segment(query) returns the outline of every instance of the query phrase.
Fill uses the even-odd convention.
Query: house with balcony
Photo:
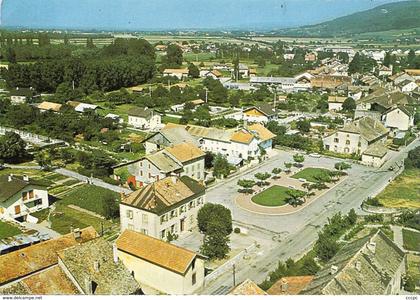
[[[120,215],[121,231],[130,230],[142,233],[159,239],[166,240],[169,236],[173,237],[187,233],[197,226],[197,214],[199,209],[204,205],[205,199],[205,187],[197,181],[189,177],[185,176],[180,177],[174,176],[170,176],[152,183],[134,192],[127,196],[122,197],[120,205]]]
[[[21,177],[12,174],[0,176],[0,218],[8,220],[15,219],[25,221],[30,221],[31,219],[30,214],[48,207],[49,205],[47,186],[45,183],[34,180],[25,175]]]

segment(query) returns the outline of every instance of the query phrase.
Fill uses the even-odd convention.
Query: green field
[[[93,212],[103,216],[104,214],[104,201],[107,197],[111,197],[115,199],[119,199],[119,194],[100,187],[89,185],[83,185],[72,190],[71,192],[64,196],[60,203],[64,205],[75,205],[79,207]]]
[[[69,233],[71,228],[85,228],[89,226],[93,226],[99,233],[101,231],[102,225],[106,228],[113,226],[111,222],[76,210],[66,206],[58,202],[57,204],[56,210],[51,214],[50,218],[51,224],[51,228],[61,234],[65,234]]]
[[[266,190],[252,197],[251,201],[259,205],[266,206],[274,207],[275,206],[281,206],[287,204],[286,200],[288,196],[287,192],[291,190],[291,189],[281,186],[272,186]]]
[[[318,178],[321,178],[330,179],[330,171],[326,169],[318,168],[306,168],[292,176],[292,178],[299,179],[305,179],[305,180],[310,182],[314,182],[314,183],[319,181]]]
[[[0,239],[4,239],[5,238],[14,236],[21,233],[21,232],[18,228],[7,223],[3,222],[0,221]]]
[[[377,197],[381,204],[387,207],[400,208],[420,208],[420,169],[411,169],[410,170],[406,170],[385,188],[386,189],[377,196]]]
[[[407,257],[407,266],[408,264],[407,272],[416,282],[420,282],[420,255],[408,254]],[[419,291],[419,289],[416,290]]]
[[[404,228],[402,232],[403,234],[403,241],[404,247],[406,250],[415,251],[420,251],[420,233],[405,229]]]

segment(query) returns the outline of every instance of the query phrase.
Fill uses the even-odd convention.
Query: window
[[[161,239],[164,239],[166,236],[166,234],[165,230],[162,230],[161,233]]]
[[[147,225],[148,223],[148,215],[147,214],[143,214],[142,217],[142,221],[143,225]]]
[[[346,140],[346,145],[350,145],[350,140]]]
[[[22,197],[24,201],[28,199],[28,192],[23,192],[22,195]]]
[[[141,229],[141,232],[146,235],[148,235],[148,233],[147,229]]]
[[[195,265],[196,259],[193,259],[192,264],[192,270],[196,269],[195,268]]]
[[[127,210],[126,213],[127,218],[129,219],[133,219],[133,211],[131,210]]]
[[[134,225],[132,224],[128,224],[128,229],[130,230],[134,230]]]
[[[196,283],[196,273],[193,273],[192,276],[192,285],[195,285]]]
[[[160,223],[162,224],[168,220],[167,214],[163,215],[160,217]]]
[[[339,142],[339,139],[338,138],[334,138],[334,142],[337,143]]]
[[[35,198],[34,197],[34,192],[35,191],[31,190],[29,192],[29,199]]]

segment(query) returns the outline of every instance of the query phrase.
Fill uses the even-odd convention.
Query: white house
[[[328,99],[328,110],[331,111],[341,111],[343,108],[343,104],[347,97],[333,96],[329,96]]]
[[[383,77],[387,77],[392,76],[392,65],[389,67],[388,67],[384,65],[380,65],[377,69],[378,76]]]
[[[175,176],[170,176],[150,184],[132,193],[121,200],[120,207],[120,215],[121,231],[128,229],[143,233],[150,236],[161,239],[167,239],[169,235],[173,236],[187,233],[197,226],[196,218],[199,209],[204,205],[205,199],[205,187],[197,181],[186,176],[179,177]]]
[[[30,179],[28,176],[18,177],[11,174],[0,176],[0,218],[12,220],[12,219],[25,220],[32,220],[27,216],[37,211],[47,208],[49,204],[47,187],[44,183]]]
[[[187,132],[187,130],[182,126],[175,124],[168,123],[166,126],[143,141],[145,148],[147,154],[153,153],[168,147],[183,143],[190,143],[196,146],[199,146],[197,139]]]
[[[360,155],[371,145],[377,142],[385,142],[389,132],[380,121],[367,117],[365,117],[346,124],[345,124],[343,128],[337,130],[337,131],[323,139],[324,146],[326,150],[338,153],[349,154],[356,154]]]
[[[136,182],[141,186],[149,184],[172,175],[182,176],[186,175],[198,181],[203,181],[205,166],[204,161],[205,153],[192,143],[180,143],[166,148],[157,152],[151,153],[127,166],[129,172],[136,177]]]
[[[189,72],[188,68],[183,68],[179,69],[166,69],[163,71],[163,75],[165,76],[169,76],[176,77],[180,80],[181,80],[188,77]]]
[[[150,288],[161,293],[172,295],[190,295],[195,293],[204,286],[205,271],[204,262],[205,257],[190,250],[173,245],[140,233],[129,230],[125,230],[119,237],[116,242],[118,257],[140,285],[147,295]]]
[[[410,129],[414,124],[414,111],[408,107],[400,105],[401,106],[395,106],[386,111],[383,115],[383,120],[387,128],[400,130],[401,131],[406,131]]]
[[[362,164],[378,168],[382,166],[385,162],[387,159],[388,150],[385,144],[380,142],[376,142],[368,147],[362,154],[361,161],[362,159]]]
[[[244,121],[251,122],[262,123],[266,123],[273,120],[277,120],[278,118],[278,112],[274,107],[269,104],[263,104],[258,106],[254,106],[244,109],[242,113],[238,115],[239,119]]]
[[[155,112],[151,109],[147,108],[141,108],[137,107],[132,109],[131,109],[128,114],[128,124],[136,128],[147,129],[151,129],[151,130],[159,128],[161,125],[161,116]]]
[[[11,90],[10,93],[11,104],[14,105],[22,104],[26,102],[28,100],[33,98],[36,94],[35,90],[32,88],[19,88],[18,86],[18,88]]]
[[[417,83],[409,80],[404,80],[404,81],[399,83],[398,86],[401,91],[401,92],[406,93],[410,93],[416,89],[417,89],[418,86]]]

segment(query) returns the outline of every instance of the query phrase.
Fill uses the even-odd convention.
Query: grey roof
[[[155,165],[158,169],[165,173],[169,173],[177,170],[182,169],[182,165],[179,164],[166,153],[164,149],[161,151],[147,155],[145,158]]]
[[[180,126],[179,127],[177,126],[178,127],[164,128],[160,131],[160,132],[169,142],[175,145],[180,143],[187,142],[191,143],[195,145],[198,145],[197,140],[184,128]]]
[[[215,128],[210,128],[199,126],[192,125],[188,125],[187,124],[186,129],[192,136],[194,136],[198,138],[204,138],[214,140],[222,141],[226,142],[230,142],[232,134],[233,134],[234,130],[226,130]]]
[[[107,241],[101,238],[97,238],[93,240],[67,249],[59,252],[59,256],[64,265],[87,295],[89,293],[85,285],[86,280],[95,282],[96,286],[93,293],[100,295],[120,295],[135,294],[140,291],[140,286],[128,270],[121,261],[114,263],[113,252],[113,246]],[[97,263],[98,269],[93,266]]]
[[[128,113],[129,116],[133,116],[137,117],[146,118],[146,119],[151,117],[153,114],[153,110],[146,107],[147,108],[134,107],[136,108],[131,109]]]
[[[48,185],[44,182],[31,179],[27,181],[23,180],[22,177],[12,176],[12,181],[8,181],[9,175],[2,175],[4,176],[0,176],[0,202],[2,202],[6,201],[11,197],[26,187],[30,185],[35,186],[46,189]]]
[[[343,128],[338,131],[341,131],[359,134],[369,142],[373,141],[388,134],[389,131],[381,122],[370,117],[365,117],[354,121],[350,123],[345,124]]]
[[[396,105],[405,105],[412,104],[415,100],[410,96],[400,92],[399,91],[391,92],[384,91],[383,89],[379,89],[367,97],[361,99],[360,102],[363,103],[367,103],[376,104],[388,109]]]
[[[250,78],[250,83],[270,84],[292,84],[296,83],[297,80],[295,78],[291,77],[256,77],[256,76]]]
[[[384,144],[380,142],[376,142],[369,146],[363,153],[363,155],[365,155],[377,157],[381,158],[385,156],[387,154],[388,150],[388,149]]]
[[[326,264],[324,268],[317,273],[314,279],[305,289],[301,294],[324,295],[381,295],[387,293],[387,289],[397,271],[404,262],[405,254],[400,248],[383,233],[380,230],[376,233],[350,243],[346,245]],[[331,271],[336,266],[336,272]],[[371,251],[374,245],[375,250]]]

